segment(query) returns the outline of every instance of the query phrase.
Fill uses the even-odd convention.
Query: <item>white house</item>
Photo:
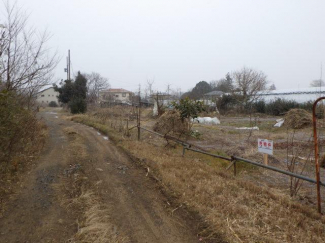
[[[214,91],[204,94],[203,99],[200,100],[203,101],[205,105],[212,106],[216,106],[216,104],[217,100],[223,96],[224,92],[220,91]]]
[[[59,103],[58,98],[59,92],[55,91],[53,87],[48,87],[44,89],[37,93],[37,97],[36,99],[38,103],[42,106],[48,106],[51,101],[55,101],[58,105]]]
[[[119,89],[113,89],[103,90],[99,92],[99,96],[100,102],[110,101],[111,102],[129,103],[133,94],[132,92],[121,88]]]

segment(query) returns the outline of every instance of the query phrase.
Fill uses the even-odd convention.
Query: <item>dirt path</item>
[[[174,210],[169,205],[168,200],[160,191],[156,184],[146,176],[146,172],[142,169],[137,167],[135,163],[109,141],[92,128],[59,119],[57,114],[45,111],[42,115],[45,119],[49,129],[49,141],[38,163],[37,167],[30,172],[23,181],[24,187],[13,197],[9,207],[0,222],[0,242],[66,242],[74,237],[79,230],[78,219],[79,215],[61,206],[59,200],[59,190],[54,190],[53,185],[59,185],[65,183],[64,172],[72,166],[71,161],[67,159],[71,141],[64,131],[65,128],[73,129],[86,149],[88,161],[82,168],[84,176],[92,185],[96,185],[96,196],[100,199],[101,207],[105,207],[110,217],[110,222],[114,227],[115,234],[120,234],[126,237],[126,242],[200,242],[196,235],[197,226],[194,220],[185,220],[190,217],[181,210]]]

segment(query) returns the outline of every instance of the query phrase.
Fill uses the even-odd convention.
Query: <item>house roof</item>
[[[221,91],[214,91],[204,94],[204,96],[219,96],[223,95],[223,92]]]
[[[116,88],[118,89],[110,89],[104,90],[101,92],[105,92],[118,93],[131,93],[133,92],[120,88]]]
[[[290,89],[272,90],[268,91],[263,91],[259,92],[259,95],[266,95],[264,96],[271,95],[281,95],[298,94],[323,94],[325,91],[325,87],[310,87],[306,88],[302,88]]]
[[[41,88],[39,88],[41,89],[37,92],[40,93],[51,88],[53,88],[53,85],[46,85]]]

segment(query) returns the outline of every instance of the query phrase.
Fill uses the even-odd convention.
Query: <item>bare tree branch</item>
[[[5,8],[5,16],[3,25],[0,31],[1,40],[0,41],[0,80],[7,91],[14,91],[20,94],[24,94],[29,93],[31,96],[38,92],[40,88],[49,83],[53,76],[53,71],[59,60],[57,53],[51,54],[50,50],[46,48],[46,44],[49,40],[50,36],[47,31],[42,32],[38,32],[33,28],[27,27],[28,17],[16,3],[12,4],[8,1],[3,3]]]

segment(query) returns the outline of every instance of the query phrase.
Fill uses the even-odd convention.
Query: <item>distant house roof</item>
[[[43,87],[39,89],[38,93],[40,93],[51,88],[54,88],[53,85],[47,85],[43,86]]]
[[[223,95],[223,92],[221,91],[214,91],[204,94],[204,96],[219,96]]]
[[[325,87],[309,87],[307,88],[286,89],[278,90],[263,91],[259,92],[259,95],[267,96],[276,95],[281,95],[300,94],[318,94],[325,93]]]
[[[133,92],[120,88],[116,89],[111,89],[103,90],[102,92],[118,93],[131,93]]]

